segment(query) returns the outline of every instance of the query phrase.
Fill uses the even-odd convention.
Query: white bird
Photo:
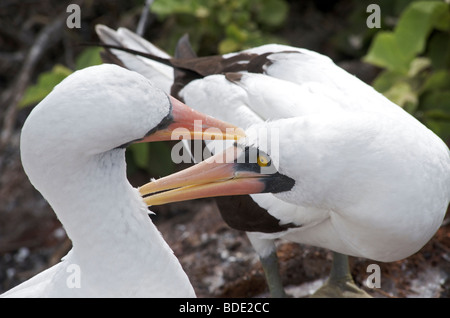
[[[338,67],[327,57],[308,50],[279,45],[266,45],[241,52],[212,57],[194,58],[186,47],[181,47],[181,51],[189,53],[179,56],[186,59],[170,59],[169,65],[173,65],[178,73],[171,91],[189,104],[195,104],[197,109],[234,123],[244,128],[263,121],[300,116],[301,121],[321,113],[325,120],[331,114],[344,111],[351,118],[355,119],[355,114],[362,116],[373,113],[373,120],[395,116],[405,128],[413,127],[424,134],[430,133],[427,129],[408,114],[385,98],[370,87]],[[251,231],[248,236],[265,266],[269,285],[276,295],[283,295],[280,291],[280,279],[274,273],[275,247],[272,239],[281,237],[295,242],[306,243],[329,248],[344,253],[348,248],[337,243],[339,236],[332,242],[320,243],[320,235],[315,236],[305,229],[314,228],[315,223],[324,224],[325,219],[334,217],[328,212],[316,212],[322,208],[323,203],[317,202],[318,206],[296,201],[283,200],[271,194],[252,195],[252,199],[269,212],[269,224],[262,227],[261,211],[252,206],[253,213],[260,213],[258,218],[260,230],[253,224],[247,224],[243,220],[230,219],[234,214],[228,212],[223,202],[233,202],[228,199],[217,202],[222,205],[221,213],[228,224],[238,229]],[[104,42],[137,50],[146,46],[144,51],[167,59],[167,54],[152,50],[143,39],[134,35],[126,29],[120,29],[116,32],[104,27],[97,26],[97,32]],[[353,287],[346,257],[336,254],[337,261],[333,263],[332,274],[338,272],[337,279],[344,279],[341,289],[359,292]],[[282,156],[285,147],[297,150],[294,158],[302,156],[301,140],[292,135],[290,144],[280,144],[280,152]],[[145,57],[137,56],[116,50],[110,50],[113,54],[120,55],[120,60],[129,67],[134,59],[148,61]],[[146,66],[146,72],[151,72],[153,65]],[[170,83],[171,78],[167,69],[166,77]],[[449,174],[443,173],[441,178],[447,178]],[[232,206],[235,210],[242,201]],[[306,138],[308,132],[302,132],[302,136]],[[301,229],[288,229],[300,225]],[[353,251],[351,255],[364,255]],[[147,201],[155,204],[154,198]],[[377,256],[376,260],[387,260]],[[318,146],[317,151],[327,151],[322,149]],[[327,155],[319,152],[318,157]],[[158,69],[153,69],[153,73],[158,73]],[[249,211],[249,207],[245,207],[244,211]],[[238,71],[242,73],[226,73]],[[355,135],[359,131],[355,127]],[[341,153],[338,158],[344,158]],[[332,236],[330,231],[329,241]],[[331,282],[339,284],[343,282]]]
[[[105,64],[77,71],[64,80],[38,105],[32,110],[23,127],[21,137],[21,157],[24,169],[32,183],[47,200],[57,215],[73,244],[71,251],[57,264],[3,294],[2,297],[195,297],[195,292],[188,278],[174,254],[148,216],[148,209],[137,190],[131,186],[126,177],[125,147],[131,143],[170,139],[174,127],[184,127],[193,132],[193,120],[203,120],[202,130],[213,125],[223,130],[234,127],[194,111],[154,86],[149,80],[139,74],[115,65]],[[199,138],[208,133],[196,131],[190,137]],[[233,134],[228,134],[225,138],[234,138]]]
[[[416,120],[406,120],[396,113],[382,114],[375,112],[352,112],[341,110],[326,114],[319,113],[254,125],[246,131],[248,139],[190,168],[142,186],[140,190],[149,206],[184,200],[214,196],[271,192],[278,199],[294,206],[290,210],[265,197],[251,196],[254,200],[266,208],[279,224],[288,226],[285,231],[270,233],[258,232],[259,239],[269,239],[282,238],[295,242],[327,248],[340,253],[385,262],[396,261],[407,257],[418,251],[427,243],[440,227],[450,200],[450,161],[449,150],[443,141]],[[265,132],[279,135],[279,146],[264,142]],[[253,161],[246,159],[251,152],[257,155]],[[236,217],[246,218],[245,212]]]
[[[115,49],[110,49],[111,54],[103,54],[103,60],[115,62],[137,72],[151,79],[166,92],[176,94],[180,99],[179,90],[189,86],[192,79],[188,75],[185,80],[185,73],[169,65],[162,64],[146,57]],[[171,56],[133,32],[125,28],[120,28],[116,31],[102,25],[96,25],[96,32],[103,43],[123,48],[151,54],[153,56],[168,60]],[[284,297],[285,294],[278,268],[278,262],[274,240],[260,239],[250,232],[246,232],[261,261],[269,288],[272,297]],[[264,118],[258,117],[251,109],[239,102],[229,99],[234,97],[232,89],[226,97],[227,104],[213,102],[204,110],[218,118],[226,118],[240,127],[247,128],[252,124],[262,122]],[[230,226],[240,230],[245,229],[236,222],[230,223],[224,211],[241,209],[247,211],[256,211],[261,209],[253,200],[246,196],[232,197],[222,200],[216,199],[220,212]],[[196,56],[186,41],[181,41],[177,47],[178,57],[189,58]],[[211,86],[221,92],[229,89],[228,83],[222,87],[213,82]],[[197,92],[187,89],[188,95],[193,93],[197,96],[202,96],[206,102],[210,98],[201,92]],[[221,143],[209,142],[211,152],[216,147],[220,147]],[[277,108],[275,106],[271,112],[278,116]],[[189,146],[184,149],[193,157]],[[205,72],[210,72],[208,63]],[[276,230],[284,230],[284,228],[276,228]],[[218,69],[214,65],[211,69]],[[281,200],[279,204],[285,204]],[[218,71],[222,71],[219,66]],[[274,196],[272,200],[277,200]]]
[[[422,129],[419,122],[402,122],[398,116],[366,112],[352,113],[345,111],[338,111],[328,114],[317,114],[280,120],[252,126],[247,131],[247,139],[212,157],[188,169],[154,181],[140,188],[144,195],[155,193],[145,199],[148,204],[157,204],[206,195],[233,195],[246,193],[247,189],[253,192],[273,192],[277,198],[304,208],[298,208],[295,215],[274,209],[272,213],[284,224],[293,223],[299,227],[289,229],[281,235],[295,241],[330,248],[346,254],[387,262],[405,258],[419,250],[434,234],[441,224],[450,200],[450,159],[449,150],[445,143],[428,129]],[[280,140],[279,148],[269,143],[262,142],[261,132],[279,132]],[[241,160],[255,149],[259,150],[254,163]],[[294,141],[297,147],[289,147]]]

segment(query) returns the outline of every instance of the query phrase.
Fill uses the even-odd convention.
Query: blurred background
[[[55,263],[68,252],[71,246],[60,223],[46,202],[29,182],[21,167],[19,151],[20,130],[31,109],[50,92],[55,85],[76,70],[101,63],[98,47],[86,44],[99,42],[94,30],[95,24],[104,24],[114,29],[124,27],[137,32],[167,52],[173,54],[176,41],[187,32],[194,49],[199,56],[232,52],[268,43],[280,43],[310,49],[329,56],[340,66],[369,84],[420,120],[449,144],[450,140],[450,14],[448,1],[368,0],[359,1],[329,0],[325,1],[265,0],[161,0],[147,1],[109,1],[3,0],[0,4],[0,294]],[[204,199],[152,208],[156,215],[151,217],[178,257],[200,297],[246,297],[267,296],[267,291],[261,267],[244,233],[230,229],[221,220],[213,199]],[[381,289],[368,289],[364,285],[370,260],[351,258],[352,272],[357,283],[374,297],[450,297],[450,223],[448,215],[435,237],[419,252],[405,260],[391,263],[381,263]],[[278,253],[281,260],[281,273],[288,292],[297,297],[307,296],[322,284],[329,272],[331,253],[322,249],[278,241]],[[139,186],[153,177],[159,178],[185,167],[176,165],[170,159],[171,142],[134,145],[127,150],[128,177],[134,186]],[[80,21],[74,20],[69,4],[78,4]],[[379,5],[379,16],[374,10],[371,4]]]

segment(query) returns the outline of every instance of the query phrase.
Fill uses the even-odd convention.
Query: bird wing
[[[188,104],[200,111],[232,123],[245,129],[255,124],[270,120],[308,115],[312,113],[336,111],[346,107],[341,101],[346,99],[345,91],[340,90],[339,82],[343,76],[345,80],[358,80],[336,66],[329,58],[318,53],[285,45],[271,44],[220,56],[205,57],[197,58],[190,47],[187,38],[182,38],[179,43],[176,56],[168,61],[174,65],[173,71],[182,70],[173,79],[172,91],[175,86],[177,95]],[[251,197],[261,206],[278,215],[281,223],[291,223],[296,216],[303,216],[294,220],[296,225],[305,225],[304,213],[293,211],[303,208],[284,202],[269,193]],[[136,42],[140,44],[133,45],[122,40],[113,42],[100,33],[108,28],[96,26],[97,32],[104,43],[117,45],[157,55],[147,42],[130,31],[123,29],[120,35],[127,38],[127,42]],[[157,71],[151,66],[128,63],[129,67],[150,78],[155,75],[145,75]],[[211,141],[206,143],[212,153],[219,151],[230,144],[217,141]],[[128,53],[121,52],[117,56],[124,61],[125,57],[133,55]],[[279,213],[279,206],[287,206],[284,210],[290,213]],[[330,71],[336,71],[335,75],[329,76]],[[166,53],[158,55],[167,58]],[[147,57],[134,57],[147,60]],[[148,68],[144,72],[141,68]]]
[[[126,68],[137,72],[151,80],[157,86],[169,95],[174,79],[172,67],[159,63],[147,58],[116,49],[108,49],[104,58],[109,61],[114,61],[122,65]],[[117,46],[134,50],[163,58],[171,58],[168,54],[133,32],[125,28],[120,28],[116,31],[103,25],[96,25],[96,32],[100,39],[104,44]]]

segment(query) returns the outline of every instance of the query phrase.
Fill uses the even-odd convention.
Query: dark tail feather
[[[190,43],[188,34],[184,34],[179,40],[176,47],[175,52],[175,58],[181,59],[192,58],[196,58],[198,57],[196,53],[194,51]]]
[[[92,44],[93,43],[87,45],[102,47],[108,49],[115,49],[126,52],[132,54],[144,57],[149,59],[160,63],[171,67],[174,67],[171,62],[170,59],[162,58],[153,54],[145,53],[131,49],[122,47],[120,46],[110,45],[102,43],[96,43]]]
[[[171,95],[178,99],[182,99],[179,95],[179,93],[183,87],[184,87],[190,82],[200,77],[196,72],[184,68],[174,67],[174,82],[171,88]],[[179,40],[176,47],[175,52],[175,59],[193,59],[197,58],[197,54],[195,53],[190,43],[188,34],[184,34]]]

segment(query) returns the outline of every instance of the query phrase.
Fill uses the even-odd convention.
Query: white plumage
[[[32,184],[38,189],[51,205],[73,243],[73,247],[61,262],[2,295],[6,297],[194,297],[195,293],[185,273],[172,251],[148,216],[148,210],[138,191],[128,183],[126,176],[125,149],[124,145],[143,138],[169,115],[174,107],[166,94],[151,84],[149,80],[139,74],[114,65],[105,64],[75,72],[58,85],[31,113],[24,124],[21,137],[21,155],[23,166]]]
[[[277,129],[280,133],[279,172],[296,180],[293,190],[276,194],[253,194],[251,198],[283,224],[293,223],[302,227],[274,233],[251,232],[249,236],[259,255],[265,257],[274,251],[273,239],[278,238],[324,247],[345,254],[364,257],[380,261],[392,261],[404,258],[418,251],[436,232],[443,219],[450,197],[450,161],[448,148],[438,137],[414,118],[363,82],[338,67],[327,57],[309,50],[280,45],[266,45],[241,52],[224,55],[224,59],[251,54],[266,55],[259,74],[249,72],[214,74],[192,80],[179,91],[179,96],[199,110],[248,129],[249,143],[271,154],[271,150],[257,143],[258,130]],[[114,41],[105,43],[127,46],[125,39],[128,31],[119,30]],[[97,27],[98,34],[115,32],[104,27]],[[126,61],[132,55],[121,52]],[[244,65],[248,62],[244,57],[240,64]],[[111,50],[115,55],[119,50]]]
[[[271,156],[280,173],[292,178],[297,182],[291,190],[273,195],[280,200],[294,204],[289,210],[260,195],[251,195],[255,200],[283,223],[291,222],[303,226],[280,233],[268,234],[259,233],[261,238],[281,237],[296,242],[329,248],[340,253],[388,262],[405,258],[418,251],[434,234],[441,224],[449,202],[450,164],[448,149],[442,141],[427,129],[420,129],[419,125],[401,123],[400,117],[361,112],[356,114],[343,111],[329,114],[317,114],[265,123],[264,128],[280,130],[280,146],[279,161]],[[258,146],[255,136],[259,127],[255,125],[247,131],[250,144]],[[259,149],[271,154],[263,143]]]
[[[296,182],[294,188],[289,191],[276,194],[252,194],[252,198],[283,224],[294,223],[302,227],[275,233],[252,233],[260,239],[285,238],[292,241],[324,247],[346,254],[382,261],[392,261],[404,258],[418,251],[438,229],[448,206],[450,194],[450,161],[448,148],[435,134],[397,106],[372,90],[373,100],[379,99],[381,111],[366,109],[364,105],[359,107],[345,107],[345,99],[332,111],[320,112],[321,103],[316,103],[317,108],[296,117],[265,122],[251,126],[247,130],[247,144],[268,153],[280,173],[293,178]],[[238,83],[228,81],[223,75],[214,75],[194,82],[181,91],[181,96],[204,111],[212,103],[219,109],[238,104],[236,100],[262,114],[274,95],[280,94],[285,101],[291,96],[290,105],[286,110],[301,109],[303,100],[294,98],[298,91],[283,90],[283,85],[277,86],[279,80],[268,77],[264,80],[271,83],[273,91],[261,90],[258,95],[252,93],[252,88],[258,86],[264,75],[252,74],[243,74]],[[258,136],[261,131],[279,131],[279,154],[259,141]],[[305,101],[314,102],[313,98],[306,96]],[[322,100],[326,94],[320,94],[318,100]],[[209,96],[207,101],[202,94]]]

